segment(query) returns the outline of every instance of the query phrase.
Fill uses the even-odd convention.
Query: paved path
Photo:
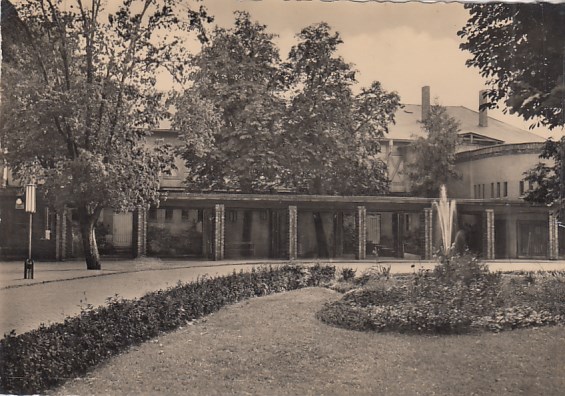
[[[23,263],[15,262],[0,262],[0,337],[14,328],[18,334],[37,328],[41,323],[47,324],[62,321],[65,317],[80,314],[81,308],[89,304],[96,306],[105,304],[107,299],[116,295],[128,299],[140,297],[148,292],[173,286],[180,282],[190,282],[206,274],[210,276],[230,274],[235,270],[248,270],[252,267],[266,264],[279,265],[285,261],[255,261],[251,262],[231,261],[214,262],[206,261],[187,261],[148,259],[103,262],[103,271],[87,271],[82,261],[36,263],[34,280],[23,280]],[[509,271],[514,270],[565,270],[565,261],[498,261],[489,263],[491,270]],[[397,261],[381,263],[386,266],[390,265],[392,273],[410,273],[417,267],[433,268],[434,262],[413,262]],[[377,264],[375,261],[352,262],[332,261],[338,267],[348,267],[356,269],[360,272]]]

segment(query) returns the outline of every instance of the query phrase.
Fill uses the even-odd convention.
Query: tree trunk
[[[241,253],[242,257],[251,257],[251,244],[252,222],[252,216],[253,212],[250,210],[243,210],[243,221],[242,240],[243,244],[241,247]]]
[[[95,224],[100,212],[99,210],[92,214],[91,215],[85,207],[78,208],[79,221],[86,264],[88,270],[100,270],[101,268],[100,258],[95,236]]]
[[[318,249],[318,258],[329,258],[329,252],[326,237],[324,230],[323,220],[321,212],[313,212],[313,217],[315,229],[317,245]]]
[[[322,214],[321,212],[313,212],[313,217],[315,229],[317,245],[318,249],[318,258],[329,258],[329,251],[325,234],[324,229]],[[326,190],[320,177],[316,177],[313,182],[313,189],[316,194],[321,195],[325,194]]]

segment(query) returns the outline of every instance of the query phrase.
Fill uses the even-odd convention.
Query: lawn
[[[55,390],[54,394],[194,394],[199,395],[232,394],[291,395],[314,394],[372,394],[400,395],[507,394],[553,395],[564,394],[565,384],[565,327],[559,326],[524,329],[499,333],[483,333],[468,335],[438,336],[353,331],[329,326],[316,319],[315,315],[326,302],[339,300],[343,295],[325,288],[307,288],[300,290],[252,299],[224,308],[200,321],[136,347],[98,367],[85,377],[67,382],[64,386]]]

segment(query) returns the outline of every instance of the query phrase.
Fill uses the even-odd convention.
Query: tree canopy
[[[555,141],[549,138],[543,145],[539,158],[546,161],[541,161],[531,169],[526,172],[524,180],[530,183],[532,188],[525,191],[524,200],[534,203],[550,205],[555,203],[559,203],[559,197],[561,196],[560,185],[560,179],[562,167],[562,147],[565,143],[565,136],[559,141]]]
[[[7,151],[6,158],[16,176],[25,182],[34,178],[41,183],[42,190],[53,205],[60,207],[67,205],[77,209],[88,269],[101,268],[93,229],[102,208],[110,207],[123,212],[158,201],[159,173],[172,163],[172,153],[165,147],[149,148],[144,143],[144,136],[166,116],[163,94],[155,89],[157,70],[163,67],[175,72],[181,62],[178,33],[197,29],[209,18],[204,9],[197,11],[188,10],[182,18],[175,9],[177,0],[124,0],[105,11],[103,0],[93,0],[86,5],[83,1],[27,0],[17,4],[18,20],[25,35],[10,47],[11,59],[2,65],[2,114],[1,139]]]
[[[379,156],[379,139],[387,132],[400,100],[396,92],[386,92],[377,81],[353,95],[352,87],[356,83],[354,67],[335,54],[342,38],[325,23],[316,24],[305,28],[297,35],[298,43],[292,47],[286,61],[282,63],[272,34],[267,32],[267,27],[251,20],[249,14],[237,11],[234,27],[230,29],[216,29],[202,52],[191,59],[194,70],[190,77],[192,85],[175,99],[174,127],[180,131],[183,144],[180,151],[189,169],[188,186],[191,190],[228,190],[246,192],[270,192],[282,189],[309,194],[380,194],[387,192],[388,182],[386,166]]]
[[[290,51],[287,62],[283,66],[284,80],[289,99],[284,125],[283,150],[288,170],[287,183],[297,191],[315,194],[382,194],[388,192],[388,179],[385,164],[378,155],[380,151],[379,139],[388,131],[388,125],[393,122],[395,112],[400,105],[400,99],[397,92],[386,92],[378,81],[367,88],[362,88],[359,94],[353,95],[352,86],[356,83],[354,67],[336,54],[338,46],[342,43],[341,36],[324,22],[304,28],[297,36],[298,42]]]
[[[429,197],[438,197],[441,185],[447,184],[448,180],[460,177],[455,170],[455,155],[458,142],[459,122],[448,114],[446,108],[438,104],[431,106],[429,114],[422,122],[422,127],[426,133],[427,137],[419,137],[412,142],[410,149],[412,158],[407,167],[407,172],[411,185],[411,190],[414,194]]]
[[[466,24],[457,34],[466,41],[459,47],[472,53],[472,58],[467,61],[467,65],[479,68],[482,75],[490,86],[487,95],[490,102],[488,107],[495,107],[501,99],[509,111],[533,122],[532,127],[542,125],[551,128],[565,126],[565,4],[535,3],[528,4],[495,2],[466,4],[471,16]]]
[[[269,192],[280,184],[280,168],[276,151],[281,132],[280,122],[284,106],[280,93],[278,78],[280,60],[278,50],[273,41],[274,36],[266,31],[266,26],[251,21],[248,13],[236,12],[235,25],[232,29],[216,28],[201,52],[190,59],[194,69],[190,76],[191,86],[175,98],[174,103],[176,110],[173,120],[173,127],[180,131],[182,143],[179,151],[188,168],[188,188],[192,190],[228,190],[246,192]]]

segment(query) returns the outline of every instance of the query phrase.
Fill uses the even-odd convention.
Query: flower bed
[[[499,273],[491,273],[486,265],[470,255],[452,257],[441,257],[440,262],[433,271],[416,271],[409,277],[392,277],[381,270],[346,281],[342,280],[336,289],[347,291],[341,300],[326,305],[317,315],[319,319],[329,324],[356,330],[393,331],[408,333],[457,334],[481,330],[500,331],[526,327],[551,325],[565,323],[565,272],[527,273],[519,275],[503,275]]]
[[[85,310],[77,317],[68,318],[62,323],[40,328],[17,336],[13,332],[0,341],[0,393],[32,394],[39,393],[62,383],[67,379],[82,375],[98,364],[134,345],[140,344],[164,332],[173,330],[193,320],[216,311],[224,306],[252,297],[317,285],[331,281],[335,273],[335,267],[317,265],[310,267],[290,265],[284,265],[274,268],[270,267],[213,278],[203,278],[198,281],[151,293],[137,300],[110,299],[107,306]]]

